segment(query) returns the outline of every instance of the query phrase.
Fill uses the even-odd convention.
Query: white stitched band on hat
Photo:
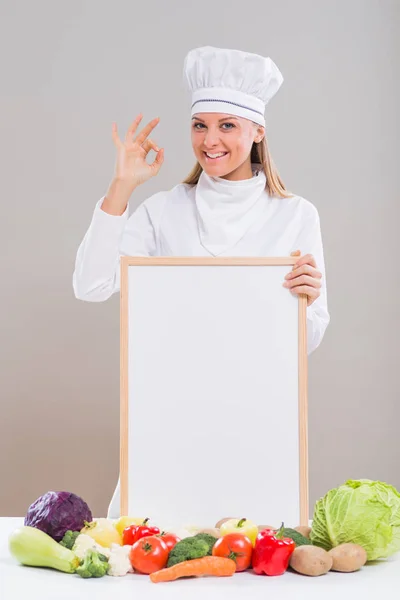
[[[200,113],[222,113],[236,115],[253,121],[265,127],[265,119],[264,115],[265,109],[265,105],[263,101],[237,90],[222,88],[212,87],[199,89],[193,92],[192,97],[191,116]]]

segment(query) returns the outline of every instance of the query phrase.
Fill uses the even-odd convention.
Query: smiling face
[[[260,142],[264,134],[264,128],[247,119],[227,114],[217,113],[199,113],[193,116],[191,126],[191,138],[193,150],[198,161],[205,172],[210,176],[216,176],[234,180],[240,180],[252,177],[250,153],[254,141]]]

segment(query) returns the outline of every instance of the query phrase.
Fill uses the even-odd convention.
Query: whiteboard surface
[[[297,526],[300,521],[299,479],[299,378],[298,298],[282,287],[285,274],[291,270],[290,266],[252,266],[154,265],[148,266],[128,265],[128,466],[128,515],[149,516],[153,522],[181,525],[190,523],[210,527],[223,517],[246,517],[260,524]]]

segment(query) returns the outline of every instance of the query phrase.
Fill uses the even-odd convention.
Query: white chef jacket
[[[147,199],[128,217],[129,205],[121,216],[110,215],[101,209],[104,196],[96,204],[90,225],[78,249],[73,276],[73,287],[76,298],[87,301],[97,302],[106,300],[120,289],[120,259],[121,255],[134,256],[212,256],[201,244],[195,205],[195,186],[187,184],[178,184],[172,190],[155,193]],[[288,198],[275,198],[268,195],[262,215],[230,252],[224,252],[218,256],[289,256],[292,251],[300,250],[302,255],[312,254],[322,275],[320,295],[307,309],[307,347],[309,355],[319,346],[330,320],[327,303],[325,264],[318,211],[311,202],[299,196]]]
[[[87,301],[97,302],[106,300],[120,289],[120,256],[211,256],[201,243],[195,197],[196,186],[180,183],[168,191],[162,191],[154,194],[147,199],[128,217],[129,205],[121,216],[110,215],[101,209],[104,196],[96,204],[90,225],[78,249],[73,277],[73,287],[76,298]],[[328,311],[324,257],[319,215],[315,206],[309,201],[296,195],[290,198],[278,198],[266,195],[265,208],[253,224],[235,246],[218,256],[256,256],[275,257],[289,256],[292,251],[300,250],[302,255],[312,254],[322,275],[320,295],[307,309],[307,353],[313,352],[320,344],[330,319]],[[117,518],[119,514],[119,479],[108,512],[109,518]]]

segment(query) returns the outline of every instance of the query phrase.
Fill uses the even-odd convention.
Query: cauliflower
[[[108,558],[110,557],[110,549],[102,546],[96,543],[92,537],[85,534],[80,534],[76,539],[72,549],[76,556],[82,560],[84,559],[86,554],[89,549],[94,550],[102,554]]]
[[[133,573],[134,571],[131,565],[129,558],[129,554],[132,547],[131,545],[127,545],[121,546],[118,544],[113,543],[111,546],[111,553],[109,559],[109,564],[108,575],[115,576],[123,576],[129,573]]]
[[[169,533],[173,533],[179,537],[181,539],[194,536],[198,531],[199,528],[189,525],[187,526],[172,526],[163,528],[163,530]]]

